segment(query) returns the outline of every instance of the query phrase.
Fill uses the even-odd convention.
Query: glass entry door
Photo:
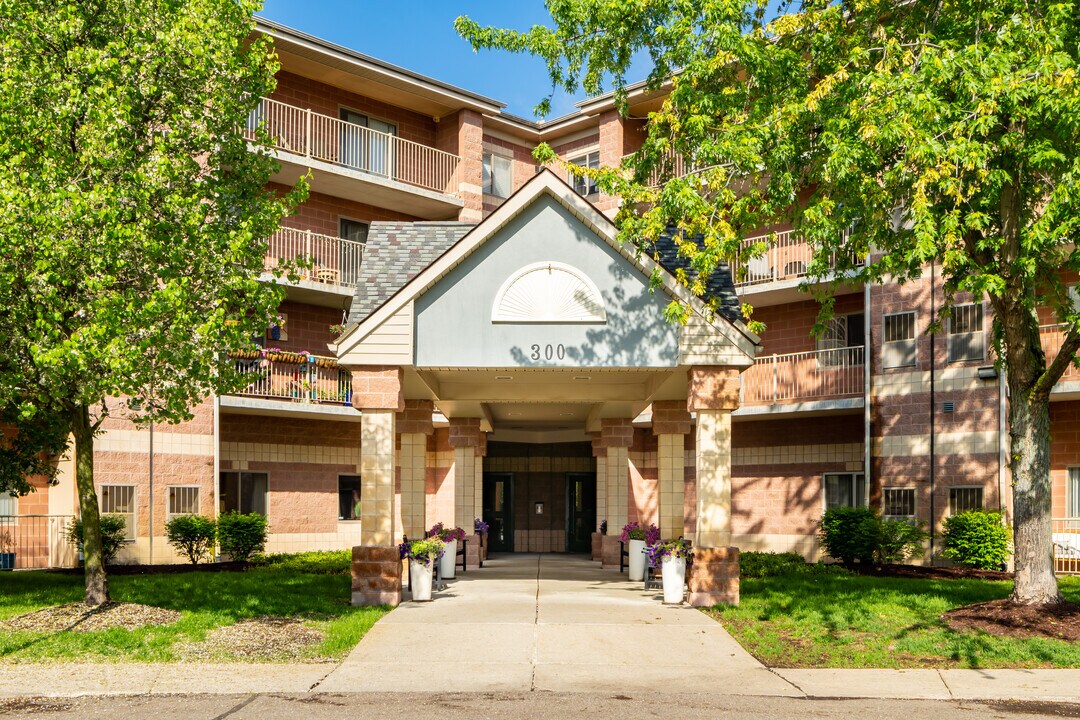
[[[591,553],[591,536],[596,528],[596,475],[591,473],[568,473],[567,481],[567,552],[584,553]]]
[[[512,492],[513,482],[513,473],[485,473],[483,477],[483,520],[489,525],[488,552],[514,552],[513,508]]]

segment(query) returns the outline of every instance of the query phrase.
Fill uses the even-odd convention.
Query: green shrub
[[[881,520],[871,509],[863,507],[835,507],[826,511],[820,522],[820,539],[825,552],[831,557],[849,565],[857,560],[863,563],[871,563],[881,540]]]
[[[352,555],[350,550],[338,551],[313,551],[297,553],[286,553],[258,554],[251,557],[250,561],[253,565],[267,567],[297,573],[322,574],[348,574],[351,570],[351,559]]]
[[[255,553],[261,553],[264,549],[267,541],[268,525],[266,516],[258,513],[243,514],[233,511],[221,515],[218,520],[218,537],[222,552],[228,554],[232,560],[241,562],[246,561]]]
[[[100,516],[100,528],[102,539],[103,564],[108,564],[112,562],[125,542],[126,522],[122,516],[108,514]],[[67,531],[67,539],[75,545],[79,551],[83,552],[83,520],[79,518],[71,522]]]
[[[913,524],[902,520],[880,520],[879,537],[875,551],[875,559],[882,563],[898,563],[906,561],[912,557],[923,552],[923,543],[931,537],[924,523]]]
[[[217,534],[217,526],[213,519],[199,515],[182,515],[174,518],[165,524],[166,536],[170,544],[181,554],[188,558],[192,564],[197,564],[200,559],[208,559],[212,556]]]
[[[741,552],[740,557],[740,576],[747,578],[762,578],[780,576],[804,571],[807,567],[806,561],[800,554],[792,552],[775,553],[769,552]]]
[[[971,510],[946,517],[942,534],[943,542],[943,556],[962,565],[982,569],[1004,569],[1010,552],[1010,529],[1002,523],[1002,515],[998,512],[978,510]]]

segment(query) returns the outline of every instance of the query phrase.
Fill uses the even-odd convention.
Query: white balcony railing
[[[1064,325],[1048,325],[1040,327],[1040,337],[1045,354],[1047,364],[1051,363],[1059,353],[1066,334]],[[1080,369],[1070,363],[1060,379],[1064,381],[1073,381],[1080,380]]]
[[[446,194],[458,194],[454,182],[459,161],[458,156],[428,146],[267,98],[263,98],[248,118],[247,129],[249,139],[254,137],[253,130],[262,124],[278,149],[316,159],[371,175]]]
[[[860,346],[758,357],[754,365],[742,374],[742,405],[775,404],[862,396],[864,391],[864,349]]]
[[[1052,540],[1054,551],[1056,572],[1064,574],[1080,574],[1080,518],[1052,518]]]
[[[359,275],[364,247],[362,243],[303,230],[282,227],[269,238],[265,266],[268,271],[274,271],[282,262],[306,265],[297,270],[302,279],[346,287],[355,287]]]
[[[287,400],[299,403],[309,403],[349,405],[351,401],[351,375],[349,371],[339,366],[334,358],[271,351],[264,354],[253,353],[254,357],[233,357],[233,363],[236,370],[249,376],[251,380],[246,387],[234,394],[240,396]]]

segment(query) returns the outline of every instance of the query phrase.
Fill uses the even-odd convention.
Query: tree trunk
[[[1049,393],[1033,391],[1046,366],[1037,317],[1021,303],[1022,293],[1017,292],[1002,304],[998,319],[1002,324],[1005,336],[1007,376],[1009,391],[1010,470],[1012,478],[1015,579],[1012,601],[1022,604],[1058,603],[1062,601],[1054,571],[1051,498]]]
[[[74,405],[71,411],[72,428],[76,445],[75,449],[76,483],[83,526],[83,545],[85,576],[85,603],[93,607],[100,606],[110,600],[106,573],[103,560],[102,542],[98,501],[94,484],[93,443],[94,430],[91,424],[88,406]]]

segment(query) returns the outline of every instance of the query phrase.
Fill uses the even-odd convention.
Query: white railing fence
[[[277,149],[338,165],[354,170],[441,193],[458,194],[455,181],[459,159],[456,155],[386,133],[263,97],[258,106],[249,116],[246,128],[249,138],[254,139],[254,130],[262,124]]]
[[[266,268],[271,271],[277,268],[280,262],[300,262],[308,266],[298,269],[301,278],[340,286],[355,287],[358,280],[364,248],[363,243],[303,230],[281,227],[268,241]]]
[[[861,345],[848,347],[759,357],[742,375],[742,403],[748,405],[773,404],[808,400],[862,396],[864,389],[864,349]]]
[[[0,516],[0,570],[39,569],[70,566],[74,564],[74,548],[67,538],[68,525],[74,518],[69,515],[45,515],[27,514]]]
[[[294,402],[349,405],[351,401],[351,376],[348,370],[336,366],[336,359],[311,355],[309,360],[285,359],[269,351],[266,357],[233,359],[234,369],[251,377],[247,387],[233,394],[242,396],[289,400]]]
[[[1054,550],[1056,572],[1063,574],[1080,574],[1080,518],[1052,518],[1052,539]]]

